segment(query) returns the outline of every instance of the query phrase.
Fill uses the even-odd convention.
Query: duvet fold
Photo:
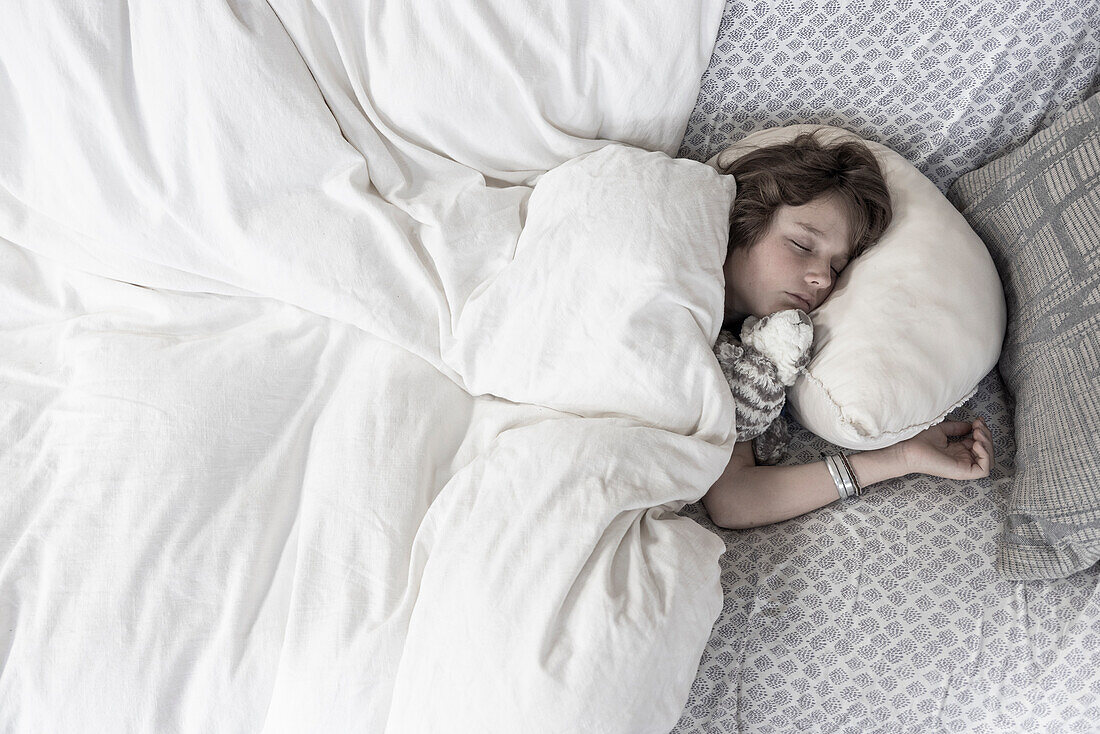
[[[673,159],[723,7],[719,1],[636,12],[568,3],[554,11],[511,3],[292,3],[25,5],[0,30],[0,59],[11,104],[0,110],[0,423],[0,482],[5,486],[0,536],[0,730],[114,731],[664,732],[678,720],[721,600],[718,538],[677,513],[721,475],[736,439],[731,399],[711,350],[723,316],[722,264],[734,181],[697,162]]]

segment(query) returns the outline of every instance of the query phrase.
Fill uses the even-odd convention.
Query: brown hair
[[[800,134],[789,142],[769,145],[750,152],[725,165],[718,159],[719,170],[735,177],[737,189],[730,221],[729,250],[753,246],[767,231],[780,205],[800,206],[822,196],[837,196],[847,213],[852,235],[853,259],[877,241],[889,224],[893,214],[889,192],[879,165],[873,153],[857,139],[823,145],[813,132]]]

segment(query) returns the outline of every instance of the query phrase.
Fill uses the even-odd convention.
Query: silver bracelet
[[[846,458],[843,454],[835,455],[827,455],[821,453],[837,488],[839,499],[844,500],[854,496],[861,496],[862,489],[854,477],[851,467]]]
[[[859,482],[854,469],[845,454],[841,453],[840,457],[844,465],[847,470],[848,476],[854,487],[854,496],[861,497],[863,489]]]
[[[849,496],[846,485],[835,462],[834,456],[821,454],[827,466],[837,488],[839,499],[844,501]]]

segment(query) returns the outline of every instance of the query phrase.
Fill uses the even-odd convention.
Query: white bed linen
[[[733,449],[732,403],[709,349],[721,321],[720,269],[732,184],[697,162],[673,160],[723,4],[600,10],[578,2],[546,10],[472,1],[389,5],[209,3],[202,6],[29,4],[8,8],[0,39],[6,105],[0,105],[0,485],[0,729],[14,731],[668,731],[677,720],[721,599],[717,561],[722,542],[675,511],[702,496]],[[664,152],[607,144],[621,140]]]

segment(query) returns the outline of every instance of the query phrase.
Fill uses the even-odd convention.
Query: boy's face
[[[800,308],[808,313],[818,307],[832,291],[837,274],[847,265],[850,255],[850,226],[845,212],[835,198],[819,198],[798,207],[780,206],[769,228],[753,247],[731,250],[724,267],[725,281],[725,314],[727,319],[739,320],[750,314],[759,317],[791,308]]]

